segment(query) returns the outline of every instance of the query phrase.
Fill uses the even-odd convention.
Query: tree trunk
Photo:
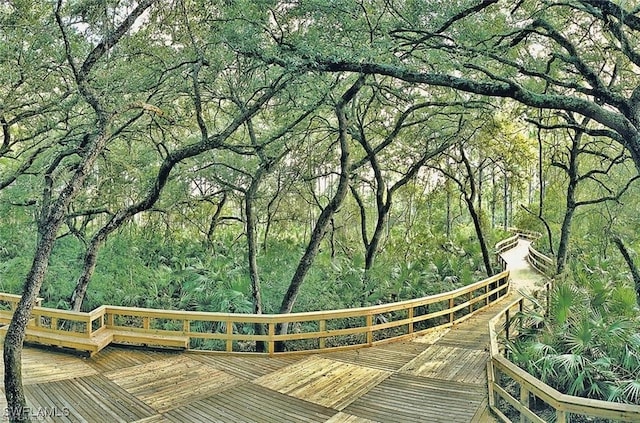
[[[508,193],[509,186],[506,172],[504,172],[503,191],[503,212],[504,216],[503,225],[503,230],[506,232],[508,228],[508,212],[509,210],[508,205],[509,191]]]
[[[254,208],[254,200],[262,177],[265,172],[262,166],[258,171],[245,195],[246,233],[248,256],[249,274],[250,278],[253,309],[253,314],[263,314],[259,273],[257,262],[257,257],[258,245],[256,224],[257,220]],[[265,331],[263,325],[259,323],[254,323],[254,331],[256,335],[264,335]],[[256,341],[256,352],[265,352],[265,343],[262,341]]]
[[[560,233],[560,238],[558,246],[556,262],[556,273],[561,274],[565,269],[568,253],[570,236],[571,232],[572,218],[575,212],[575,202],[574,198],[570,198],[568,193],[567,195],[567,206],[563,220]]]
[[[538,168],[539,190],[539,204],[537,216],[545,226],[547,234],[549,251],[552,255],[554,254],[553,239],[551,228],[543,215],[544,209],[545,188],[544,171],[544,151],[541,132],[541,128],[538,128],[537,132],[538,150]],[[525,210],[529,211],[526,207]]]
[[[638,305],[640,305],[640,270],[637,266],[630,253],[623,241],[618,235],[613,235],[612,240],[619,250],[625,261],[631,273],[634,282],[634,286]]]
[[[447,240],[451,239],[452,223],[452,210],[451,212],[452,203],[451,196],[452,198],[451,187],[451,183],[449,179],[445,180],[446,201],[446,205],[445,228],[445,234]]]
[[[577,207],[576,200],[576,190],[579,182],[578,157],[580,153],[580,144],[583,133],[578,131],[572,139],[572,143],[569,152],[569,162],[566,167],[563,167],[567,174],[569,181],[567,187],[565,215],[563,219],[558,247],[556,262],[556,273],[561,274],[565,268],[568,252],[572,220],[574,214]]]
[[[322,211],[316,222],[306,249],[296,269],[280,307],[279,312],[284,314],[291,312],[303,281],[319,250],[320,244],[323,239],[331,219],[342,203],[349,188],[349,177],[350,155],[349,143],[347,139],[348,123],[344,108],[364,84],[365,76],[360,76],[357,80],[342,97],[336,106],[336,114],[339,125],[339,142],[341,151],[340,162],[340,173],[339,182],[334,195],[329,203]],[[286,334],[289,326],[285,323],[277,326],[277,333]],[[276,342],[276,351],[284,351],[284,342]]]
[[[486,270],[487,276],[489,277],[493,276],[494,272],[492,266],[491,259],[491,255],[488,248],[482,227],[481,220],[472,200],[465,197],[465,201],[467,205],[470,215],[472,219],[478,240],[480,244],[483,260]]]
[[[226,191],[222,193],[222,197],[219,203],[217,204],[216,209],[210,220],[209,228],[206,235],[206,239],[208,248],[212,248],[213,244],[213,237],[214,233],[217,228],[220,221],[220,217],[223,209],[227,201],[227,193]]]
[[[78,279],[73,293],[71,299],[72,310],[77,312],[81,311],[82,306],[89,283],[96,267],[99,250],[103,242],[103,238],[93,236],[85,252],[82,273]]]
[[[59,219],[44,223],[41,227],[39,240],[30,271],[27,276],[22,296],[13,315],[4,342],[4,355],[5,377],[4,384],[7,407],[6,412],[11,422],[22,421],[30,421],[22,380],[21,364],[23,345],[27,325],[29,320],[48,267],[49,258],[55,242],[57,230],[63,221]]]
[[[498,188],[496,178],[495,166],[492,171],[492,190],[491,213],[491,218],[492,228],[496,228],[496,207],[498,199]]]
[[[476,180],[474,176],[473,169],[462,144],[459,147],[461,160],[466,170],[469,183],[469,193],[464,192],[464,189],[462,189],[464,198],[471,216],[481,249],[486,272],[489,277],[494,274],[491,262],[491,256],[488,249],[484,235],[480,215],[475,207],[475,200],[477,196],[477,187]],[[462,188],[463,185],[458,181],[458,185]]]
[[[479,213],[482,213],[483,203],[483,188],[484,168],[482,164],[481,164],[478,170],[478,179],[477,186],[478,184],[477,197],[477,209]]]
[[[27,326],[33,308],[46,274],[48,264],[58,231],[64,221],[66,211],[73,200],[79,193],[88,174],[99,154],[105,147],[107,140],[104,128],[92,140],[88,139],[85,147],[85,154],[68,182],[60,192],[55,201],[51,201],[51,195],[53,183],[52,173],[60,162],[54,159],[55,166],[51,167],[45,176],[46,183],[43,193],[43,205],[38,221],[38,239],[33,262],[25,281],[22,297],[14,313],[5,338],[4,345],[5,379],[5,390],[11,421],[25,421],[20,414],[24,411],[26,401],[22,384],[21,365],[21,354]]]

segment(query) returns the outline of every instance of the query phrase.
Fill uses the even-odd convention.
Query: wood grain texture
[[[457,422],[493,422],[492,416],[487,411],[487,391],[485,363],[487,359],[488,321],[503,308],[504,300],[449,328],[419,336],[410,341],[396,342],[363,349],[310,355],[291,355],[272,357],[221,355],[108,346],[90,359],[55,351],[25,348],[23,356],[23,374],[29,406],[36,410],[68,410],[69,415],[40,419],[55,422],[137,422],[141,423],[192,422],[255,423],[308,422],[348,423]],[[7,406],[2,395],[0,407]],[[528,277],[523,279],[524,284],[532,283]],[[520,281],[513,279],[516,289]]]

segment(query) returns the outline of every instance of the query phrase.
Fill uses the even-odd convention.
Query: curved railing
[[[518,244],[519,239],[525,239],[533,242],[529,247],[528,254],[526,258],[529,264],[540,273],[548,277],[552,277],[555,276],[555,263],[553,259],[536,250],[533,246],[533,243],[542,237],[541,233],[534,231],[524,230],[512,227],[507,229],[509,231],[515,234],[515,235],[496,244],[495,249],[497,258],[497,262],[501,265],[503,270],[506,269],[506,264],[500,254],[514,247]]]
[[[502,253],[513,248],[518,244],[520,237],[517,232],[516,234],[497,243],[494,248],[495,251],[496,261],[500,267],[501,270],[506,270],[507,264],[503,257],[502,258]]]
[[[553,277],[556,273],[555,268],[555,264],[554,260],[539,252],[532,246],[530,244],[529,249],[529,253],[527,256],[527,260],[532,267],[542,274],[548,277]]]
[[[512,413],[518,414],[521,422],[547,423],[544,419],[534,412],[531,399],[536,398],[542,401],[555,412],[555,423],[567,423],[571,414],[628,422],[640,422],[640,406],[610,402],[566,395],[537,379],[511,362],[505,355],[505,343],[520,333],[522,321],[518,316],[528,307],[536,307],[543,303],[544,311],[548,313],[550,281],[544,288],[532,294],[530,298],[520,297],[509,304],[489,322],[490,350],[490,358],[487,363],[489,407],[504,423],[513,421],[507,416],[507,408],[511,407]],[[554,261],[530,247],[529,254],[536,263],[542,263],[541,268]],[[537,268],[536,269],[547,275],[552,274]]]
[[[467,318],[506,295],[509,287],[509,272],[505,271],[486,279],[449,292],[393,303],[350,309],[267,315],[201,312],[124,307],[105,305],[87,313],[61,310],[35,306],[27,330],[27,340],[34,343],[56,345],[95,353],[111,342],[180,347],[191,350],[231,353],[252,353],[253,343],[262,342],[266,346],[265,353],[271,355],[287,353],[276,351],[276,345],[284,343],[288,352],[301,353],[359,348],[409,338],[439,328],[450,326]],[[8,321],[20,296],[0,293],[0,320]],[[275,328],[282,324],[288,324],[289,334],[277,334]],[[255,325],[261,325],[265,334],[254,334]]]
[[[506,409],[509,405],[520,417],[520,421],[542,423],[547,422],[536,414],[531,406],[532,398],[538,398],[555,411],[555,422],[560,423],[568,422],[570,414],[628,422],[640,422],[640,406],[602,401],[567,395],[560,392],[534,377],[508,360],[505,356],[504,341],[511,339],[519,334],[521,318],[516,321],[519,312],[523,311],[527,306],[534,306],[528,299],[521,297],[507,306],[489,322],[490,346],[490,359],[487,364],[488,370],[489,405],[493,412],[504,422],[512,422],[510,418],[506,416]],[[511,394],[507,388],[508,383],[512,385]],[[550,283],[542,290],[547,293]]]
[[[508,227],[507,230],[517,235],[519,238],[524,239],[531,241],[536,241],[542,237],[542,235],[540,232],[528,230],[524,230],[519,228],[512,227]]]

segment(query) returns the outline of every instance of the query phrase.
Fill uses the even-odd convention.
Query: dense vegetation
[[[102,252],[82,309],[90,310],[103,304],[176,309],[250,313],[252,309],[250,283],[246,260],[246,244],[242,242],[243,224],[235,221],[218,229],[210,244],[202,237],[189,236],[188,222],[183,222],[181,230],[158,229],[164,223],[150,221],[125,227],[108,240]],[[367,285],[363,279],[364,256],[358,249],[358,213],[355,204],[350,204],[354,209],[346,221],[336,220],[333,251],[329,241],[324,244],[307,278],[296,305],[297,311],[343,308],[407,299],[445,291],[486,277],[474,232],[467,219],[460,212],[454,232],[448,238],[443,232],[444,214],[429,217],[426,205],[416,210],[415,221],[409,228],[396,219],[394,229],[390,228]],[[276,313],[289,278],[295,269],[297,259],[304,251],[303,234],[296,238],[292,232],[276,235],[274,229],[267,245],[261,247],[258,264],[261,271],[264,312]],[[81,239],[69,233],[58,239],[52,255],[48,274],[40,294],[46,306],[71,309],[70,298],[81,270],[85,245]],[[19,294],[33,251],[33,240],[23,235],[29,231],[28,215],[21,221],[16,220],[10,225],[0,225],[0,232],[9,239],[2,251],[0,291]],[[181,218],[177,213],[172,220]]]
[[[555,258],[557,272],[567,276],[563,285],[578,308],[590,302],[594,291],[585,288],[585,274],[593,286],[607,286],[612,297],[592,307],[609,326],[622,318],[630,331],[638,328],[640,277],[635,258],[639,244],[636,200],[640,154],[639,8],[636,1],[571,0],[479,1],[328,1],[64,0],[1,2],[0,8],[0,288],[24,294],[4,342],[6,396],[13,416],[25,406],[19,375],[24,330],[37,295],[49,305],[79,310],[107,303],[173,308],[262,313],[356,306],[413,297],[467,283],[495,272],[491,247],[511,224],[545,233],[541,245]],[[562,319],[547,331],[564,335],[587,324]],[[636,380],[619,395],[604,395],[637,401]],[[546,353],[563,355],[564,342],[548,339]],[[636,355],[635,337],[617,339],[630,350]],[[628,359],[625,372],[635,369]]]

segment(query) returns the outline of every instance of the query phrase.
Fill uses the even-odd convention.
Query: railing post
[[[143,316],[143,329],[148,330],[150,329],[150,320],[149,316]]]
[[[522,406],[528,409],[529,409],[530,404],[529,399],[529,392],[521,383],[520,386],[520,402]],[[527,419],[524,413],[520,413],[520,423],[527,423]]]
[[[268,326],[268,338],[267,342],[268,346],[268,354],[273,357],[275,350],[275,343],[274,339],[275,333],[275,323],[269,321]]]
[[[510,335],[510,311],[508,308],[505,313],[505,338],[508,342]]]
[[[450,309],[449,317],[449,321],[452,325],[454,322],[454,311],[452,311],[454,306],[454,300],[455,299],[451,298],[449,300],[449,311]]]
[[[518,335],[521,335],[523,330],[524,325],[523,318],[524,302],[524,298],[520,298],[519,303],[519,314],[518,331]]]
[[[320,320],[319,323],[319,331],[321,332],[325,332],[326,330],[326,320]],[[326,347],[325,342],[325,338],[324,336],[320,336],[319,339],[319,349],[323,349]]]
[[[411,334],[414,332],[414,321],[413,323],[414,315],[414,308],[412,305],[408,310],[408,317],[409,321],[408,328],[408,333]]]
[[[367,314],[366,319],[366,328],[367,326],[366,339],[367,345],[371,346],[373,342],[373,328],[372,330],[373,322],[373,315],[369,314]]]
[[[567,415],[565,411],[563,410],[556,410],[556,423],[566,423],[567,421]]]
[[[495,375],[493,364],[492,357],[489,357],[487,364],[487,370],[488,392],[489,396],[488,401],[490,409],[491,408],[495,407],[496,401],[494,389]]]
[[[233,339],[231,338],[233,335],[233,322],[227,319],[226,324],[226,333],[228,337],[226,341],[226,351],[228,352],[232,352],[233,350]]]
[[[469,300],[468,300],[470,304],[469,303],[468,310],[469,314],[473,313],[473,301],[472,303],[473,296],[473,292],[469,292]]]

